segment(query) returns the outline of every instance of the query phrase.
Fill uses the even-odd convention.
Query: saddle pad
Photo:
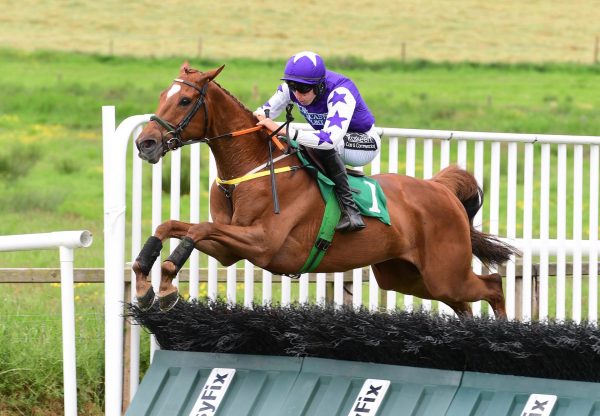
[[[386,203],[386,197],[379,183],[370,177],[362,176],[364,177],[349,176],[349,182],[350,186],[353,191],[353,198],[363,215],[377,218],[385,224],[390,225],[391,223]]]
[[[386,202],[386,197],[379,183],[368,176],[358,177],[348,175],[349,183],[352,190],[353,198],[357,205],[362,215],[376,218],[387,225],[391,224]],[[331,180],[319,171],[317,171],[317,181],[323,197],[325,201],[328,201],[329,195],[333,192],[334,184]]]
[[[385,224],[390,225],[391,223],[386,203],[386,197],[379,183],[370,177],[348,175],[349,184],[353,192],[353,197],[362,215],[377,218]],[[323,198],[326,203],[329,199],[330,195],[333,191],[334,183],[309,161],[308,157],[298,148],[296,143],[292,142],[294,148],[298,150],[297,155],[304,166],[313,169],[317,176],[317,181]]]

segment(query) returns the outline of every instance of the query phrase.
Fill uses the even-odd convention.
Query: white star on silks
[[[308,57],[312,62],[314,66],[317,66],[316,53],[309,51],[304,51],[299,53],[294,56],[294,61],[292,62],[296,63],[300,58],[304,57]]]

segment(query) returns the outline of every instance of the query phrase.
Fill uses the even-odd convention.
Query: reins
[[[155,114],[150,117],[150,121],[154,121],[167,130],[166,136],[173,136],[164,143],[163,156],[169,151],[175,150],[184,146],[199,143],[208,143],[211,141],[223,138],[230,138],[248,134],[261,130],[264,126],[256,126],[211,137],[205,137],[208,130],[208,108],[205,102],[206,94],[208,83],[201,88],[194,84],[188,81],[177,78],[173,81],[182,83],[191,87],[198,91],[200,94],[194,105],[178,125],[175,125]],[[204,107],[204,116],[205,120],[203,137],[184,141],[180,135],[201,107]],[[277,129],[269,134],[269,137],[282,152],[285,148],[282,143],[277,139],[276,135],[293,120],[288,120]]]
[[[265,127],[256,126],[211,137],[206,137],[208,130],[208,107],[205,100],[208,82],[201,88],[190,82],[176,77],[174,81],[190,86],[199,92],[199,96],[192,107],[180,122],[175,125],[155,114],[150,117],[150,121],[154,121],[167,131],[166,136],[173,136],[164,142],[162,157],[168,152],[189,145],[197,143],[208,143],[216,139],[237,137],[259,131]],[[289,155],[289,146],[287,150],[277,137],[278,133],[289,125],[293,120],[292,112],[293,104],[286,106],[286,121],[275,130],[268,135],[269,156],[267,163],[259,167],[240,178],[224,181],[217,177],[217,183],[229,200],[232,190],[224,189],[223,184],[234,186],[244,181],[270,175],[274,207],[274,213],[279,214],[279,204],[275,179],[275,174],[294,170],[300,167],[290,167],[275,169],[274,164],[279,158],[273,159],[273,142],[285,156]],[[181,134],[202,106],[204,110],[204,130],[203,137],[183,141]],[[256,171],[268,166],[268,171],[256,173]]]

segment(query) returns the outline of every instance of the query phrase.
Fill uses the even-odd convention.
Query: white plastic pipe
[[[516,226],[517,184],[517,154],[518,148],[517,143],[508,143],[508,150],[507,201],[506,233],[508,238],[516,238]],[[514,319],[516,314],[516,302],[515,298],[516,278],[515,262],[510,261],[507,263],[506,280],[506,309],[508,319]]]
[[[551,169],[550,171],[551,150],[549,144],[542,144],[541,153],[540,193],[540,220],[539,229],[541,249],[539,256],[540,268],[540,285],[539,320],[545,320],[548,318],[549,308],[549,257],[547,240],[549,239],[550,197],[550,179]]]
[[[105,284],[105,415],[120,415],[122,406],[123,368],[123,332],[124,324],[123,315],[124,287],[125,245],[126,175],[126,150],[133,131],[141,124],[149,121],[150,114],[129,117],[120,124],[118,128],[115,127],[115,107],[105,105],[102,109],[103,132],[104,207],[104,242],[105,250],[104,254]]]
[[[196,224],[200,222],[200,143],[191,145],[190,154],[190,222]],[[199,294],[199,256],[200,254],[198,250],[194,250],[190,256],[189,265],[190,269],[189,280],[189,287],[190,299],[197,299]]]
[[[16,235],[0,236],[0,251],[15,251],[32,250],[55,249],[59,247],[63,247],[72,249],[74,248],[89,247],[92,242],[92,234],[86,230],[81,231],[68,231],[45,233]]]
[[[92,234],[86,230],[80,231],[67,231],[47,233],[0,236],[0,251],[15,251],[53,249],[59,248],[61,272],[61,297],[62,331],[63,365],[64,409],[66,416],[77,416],[77,393],[76,360],[75,329],[74,288],[73,276],[74,248],[90,247],[92,240]]]
[[[131,237],[131,262],[135,260],[141,250],[142,244],[142,185],[142,159],[138,156],[136,147],[132,146],[132,187],[131,208],[132,212]],[[140,351],[140,339],[141,329],[139,325],[130,325],[130,375],[129,396],[130,402],[136,394],[139,385],[140,363],[139,357]],[[134,283],[136,278],[135,274],[132,269],[131,274],[131,280],[130,301],[133,305],[137,300],[137,296]],[[137,138],[141,132],[141,126],[137,126],[132,137]]]
[[[528,143],[525,146],[524,179],[524,190],[523,199],[524,203],[523,210],[523,239],[527,242],[531,240],[532,236],[533,200],[534,158],[534,144]],[[532,287],[531,278],[531,268],[532,262],[531,245],[528,243],[523,251],[523,264],[522,301],[522,321],[530,321],[532,313],[531,306]]]
[[[600,148],[599,146],[590,146],[590,163],[589,206],[589,238],[592,249],[588,254],[589,270],[589,289],[588,320],[593,323],[597,323],[598,303],[598,296],[597,292],[598,284],[598,235],[598,208]]]
[[[59,250],[60,254],[61,276],[61,302],[62,324],[63,370],[64,398],[64,404],[65,416],[77,416],[77,387],[76,364],[75,323],[74,290],[73,273],[74,249],[63,246],[60,246]]]

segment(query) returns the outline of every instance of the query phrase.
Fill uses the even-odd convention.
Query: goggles
[[[305,94],[312,90],[314,86],[309,84],[300,83],[293,81],[286,81],[287,84],[290,90],[293,92],[297,91],[302,94]]]

